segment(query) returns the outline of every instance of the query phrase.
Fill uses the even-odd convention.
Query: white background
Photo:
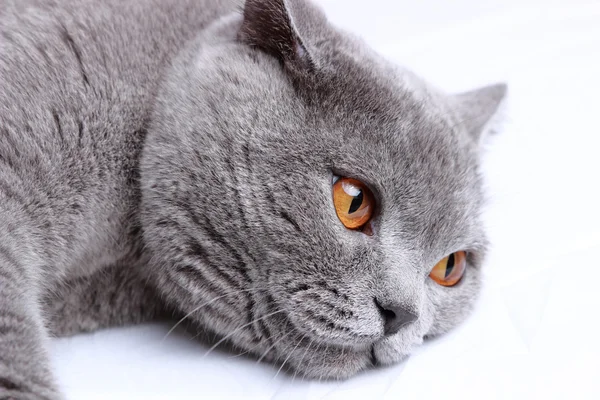
[[[106,331],[53,341],[52,346],[57,375],[68,399],[214,399],[225,398],[266,399],[362,399],[385,398],[391,399],[444,398],[475,399],[515,398],[600,399],[600,190],[600,162],[598,158],[600,129],[600,1],[562,0],[424,0],[320,0],[331,20],[363,36],[375,49],[448,91],[459,91],[495,81],[509,82],[510,94],[504,131],[490,141],[485,160],[490,203],[485,216],[493,246],[486,268],[485,290],[475,313],[465,324],[443,338],[422,346],[409,360],[394,367],[369,371],[344,382],[325,383],[309,382],[281,375],[270,365],[216,351],[203,358],[206,347],[175,333],[162,341],[169,326],[153,325]]]

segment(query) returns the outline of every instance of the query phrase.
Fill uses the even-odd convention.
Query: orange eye
[[[444,286],[453,286],[457,284],[464,274],[466,267],[466,251],[459,251],[449,255],[437,263],[428,276],[437,283]]]
[[[374,198],[370,190],[361,182],[355,179],[349,178],[339,178],[333,185],[333,200],[337,215],[340,220],[345,227],[352,230],[358,230],[365,227],[364,233],[371,234],[369,228],[364,226],[371,219],[375,205]]]

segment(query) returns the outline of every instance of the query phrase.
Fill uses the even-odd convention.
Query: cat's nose
[[[417,319],[417,315],[401,306],[389,303],[380,304],[375,298],[375,302],[384,320],[384,334],[387,336],[395,334],[403,327],[413,322]]]

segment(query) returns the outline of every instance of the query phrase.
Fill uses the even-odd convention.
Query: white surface
[[[600,162],[597,154],[600,142],[600,1],[488,0],[419,1],[397,0],[321,0],[331,20],[361,35],[384,55],[410,68],[444,89],[457,91],[500,80],[510,83],[509,117],[503,133],[490,142],[486,165],[491,202],[486,217],[493,246],[486,268],[486,286],[476,312],[464,325],[445,337],[420,348],[408,361],[391,368],[369,371],[347,381],[335,383],[308,382],[279,375],[271,366],[216,351],[204,359],[205,347],[175,334],[160,342],[169,327],[157,325],[105,331],[52,342],[53,354],[60,381],[69,399],[217,399],[221,398],[272,399],[375,399],[458,398],[463,399],[600,398],[600,288],[600,199],[599,188]]]

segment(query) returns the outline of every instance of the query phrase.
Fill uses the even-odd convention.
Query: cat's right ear
[[[278,58],[287,69],[296,72],[307,72],[313,70],[315,66],[315,61],[308,49],[307,43],[299,31],[300,21],[306,12],[310,12],[305,5],[293,0],[246,0],[243,13],[243,22],[239,34],[239,39],[245,43],[261,50]]]
[[[507,92],[507,84],[500,83],[461,93],[453,96],[454,104],[460,116],[461,123],[466,129],[468,133],[475,141],[479,142],[490,132],[495,130],[498,114],[505,100]]]

